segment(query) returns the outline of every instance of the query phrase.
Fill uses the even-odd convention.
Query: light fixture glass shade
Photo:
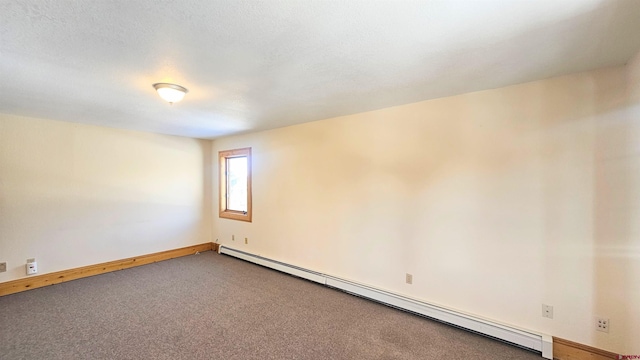
[[[165,83],[157,83],[152,85],[156,90],[161,98],[170,103],[180,102],[184,97],[188,90],[181,86],[175,84]]]

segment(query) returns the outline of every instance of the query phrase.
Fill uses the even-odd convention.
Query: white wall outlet
[[[599,331],[607,333],[609,333],[610,322],[608,318],[600,318],[598,317],[597,316],[595,326],[596,324],[596,330]]]
[[[35,258],[29,258],[31,259],[27,259],[26,270],[26,274],[28,275],[32,275],[37,273],[37,263]]]
[[[5,262],[0,262],[0,272],[6,272],[7,268],[7,263]]]
[[[553,306],[542,304],[542,316],[551,319],[553,319]]]
[[[412,284],[413,280],[413,278],[412,274],[406,273],[406,280],[405,280],[407,284]]]

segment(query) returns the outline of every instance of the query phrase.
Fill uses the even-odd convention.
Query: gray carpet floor
[[[0,359],[301,359],[542,359],[540,355],[459,329],[233,258],[211,252],[166,261],[0,297]]]

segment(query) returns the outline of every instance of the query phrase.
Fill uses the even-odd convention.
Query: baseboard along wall
[[[200,252],[213,250],[217,252],[218,244],[212,243],[204,243],[176,249],[138,256],[130,258],[108,262],[39,275],[36,275],[6,282],[0,284],[0,296],[2,296],[73,280],[101,274],[143,265],[193,254]]]
[[[567,340],[561,338],[553,337],[553,357],[557,360],[583,360],[581,359],[597,360],[620,359],[619,355],[611,352],[586,345]]]

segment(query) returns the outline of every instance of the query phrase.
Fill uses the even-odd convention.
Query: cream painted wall
[[[623,319],[618,330],[626,333],[628,338],[627,354],[640,354],[640,296],[640,51],[627,66],[628,103],[626,116],[620,121],[608,123],[603,126],[602,137],[612,150],[608,152],[607,161],[603,161],[601,180],[601,194],[604,199],[602,209],[598,215],[603,258],[600,264],[602,277],[599,282],[606,284],[600,296],[617,306]]]
[[[606,69],[401,106],[262,132],[219,139],[213,142],[213,160],[217,151],[250,146],[253,152],[253,224],[213,217],[214,239],[237,248],[524,328],[627,354],[639,354],[640,248],[640,130],[638,125],[640,82],[628,80],[631,66]],[[594,331],[594,316],[610,317],[612,326],[609,334]],[[540,317],[542,302],[554,306],[554,320]],[[413,285],[405,285],[405,273],[413,274]],[[636,95],[632,113],[628,99],[631,92]],[[231,240],[232,233],[238,239],[249,238],[249,244]]]
[[[0,261],[8,261],[8,271],[0,274],[0,282],[25,277],[24,265],[27,258],[37,257],[40,274],[192,245],[211,241],[210,167],[211,142],[207,141],[121,130],[56,121],[0,115]]]

